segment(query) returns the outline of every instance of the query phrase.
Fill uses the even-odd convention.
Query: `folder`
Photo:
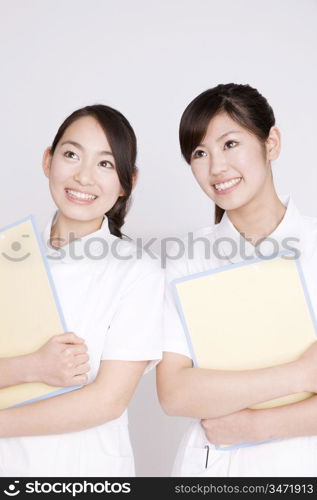
[[[299,358],[304,351],[316,340],[317,324],[299,258],[285,251],[270,259],[254,259],[183,277],[172,282],[172,287],[195,367],[219,370],[249,370],[269,367],[293,361]],[[253,410],[295,403],[310,397],[312,393],[302,392],[289,395],[252,406]]]
[[[29,216],[10,225],[0,229],[0,357],[11,357],[27,354],[35,351],[47,342],[52,336],[66,332],[67,328],[43,246],[40,235],[33,216]],[[63,387],[52,387],[41,382],[21,384],[0,389],[0,409],[16,406],[53,396],[79,388],[81,386]]]

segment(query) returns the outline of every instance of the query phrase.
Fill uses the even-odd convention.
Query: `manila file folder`
[[[35,351],[48,341],[52,336],[67,331],[65,323],[41,240],[33,216],[30,216],[0,230],[0,357],[10,357],[22,355]],[[42,383],[25,383],[0,389],[0,409],[11,407],[52,396],[78,388],[78,386],[64,388],[52,387]]]
[[[295,259],[293,254],[281,253],[270,259],[253,259],[245,263],[233,264],[197,274],[174,280],[172,284],[177,305],[195,366],[219,370],[249,370],[273,366],[296,360],[316,339],[316,321],[299,259]],[[303,392],[261,403],[251,408],[258,409],[290,404],[311,397],[311,393]]]

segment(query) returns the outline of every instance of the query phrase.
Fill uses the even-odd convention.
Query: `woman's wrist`
[[[308,367],[307,367],[304,359],[301,358],[291,363],[292,367],[292,376],[293,384],[294,388],[293,393],[307,392],[311,392],[311,386],[309,378]]]
[[[305,373],[305,368],[302,363],[301,359],[283,364],[276,367],[277,371],[275,374],[275,380],[277,385],[282,389],[283,395],[289,395],[293,394],[308,391],[307,387],[308,385],[307,381],[307,377]]]
[[[257,439],[257,442],[262,442],[269,441],[277,439],[282,439],[288,437],[289,432],[288,423],[285,413],[279,410],[285,407],[273,407],[271,408],[256,410],[252,410],[254,413],[253,417],[254,421],[254,426]]]
[[[251,420],[255,435],[255,442],[262,442],[269,441],[274,439],[278,436],[279,432],[279,425],[276,419],[272,418],[272,413],[271,409],[262,409],[258,410],[254,409],[256,410],[252,410],[252,420]]]
[[[9,437],[10,417],[10,410],[2,409],[0,411],[0,438],[2,438]]]
[[[38,371],[38,365],[36,352],[34,352],[29,354],[21,356],[17,359],[17,368],[19,375],[20,380],[19,383],[23,383],[40,382],[40,379]]]
[[[256,442],[268,441],[271,440],[285,437],[285,422],[279,420],[276,410],[274,413],[274,408],[268,408],[266,409],[250,409],[251,427],[252,427]],[[280,375],[285,377],[289,388],[289,394],[292,394],[304,392],[309,392],[310,383],[306,365],[300,357],[300,359],[286,364],[287,371]]]

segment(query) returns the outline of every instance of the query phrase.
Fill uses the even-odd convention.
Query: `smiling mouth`
[[[87,200],[92,201],[96,199],[98,197],[95,195],[91,195],[93,194],[79,192],[71,189],[66,188],[65,190],[68,195],[75,199],[82,200]]]
[[[218,192],[226,191],[235,186],[241,181],[242,177],[237,177],[239,178],[230,179],[232,180],[223,183],[215,184],[213,185],[214,189]]]

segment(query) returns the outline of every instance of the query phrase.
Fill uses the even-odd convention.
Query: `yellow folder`
[[[299,260],[284,252],[271,259],[253,259],[247,262],[221,267],[217,269],[188,276],[173,281],[172,285],[176,301],[193,359],[196,367],[224,370],[248,370],[273,366],[295,360],[316,340],[316,321]],[[257,409],[289,404],[311,397],[312,393],[302,392],[265,402],[252,407]]]
[[[25,354],[35,351],[44,344],[54,335],[67,331],[65,323],[41,240],[33,216],[30,216],[0,230],[0,357],[11,357]],[[0,389],[0,409],[27,403],[39,399],[52,396],[78,388],[79,386],[64,388],[53,387],[42,383],[26,383],[18,385]]]

